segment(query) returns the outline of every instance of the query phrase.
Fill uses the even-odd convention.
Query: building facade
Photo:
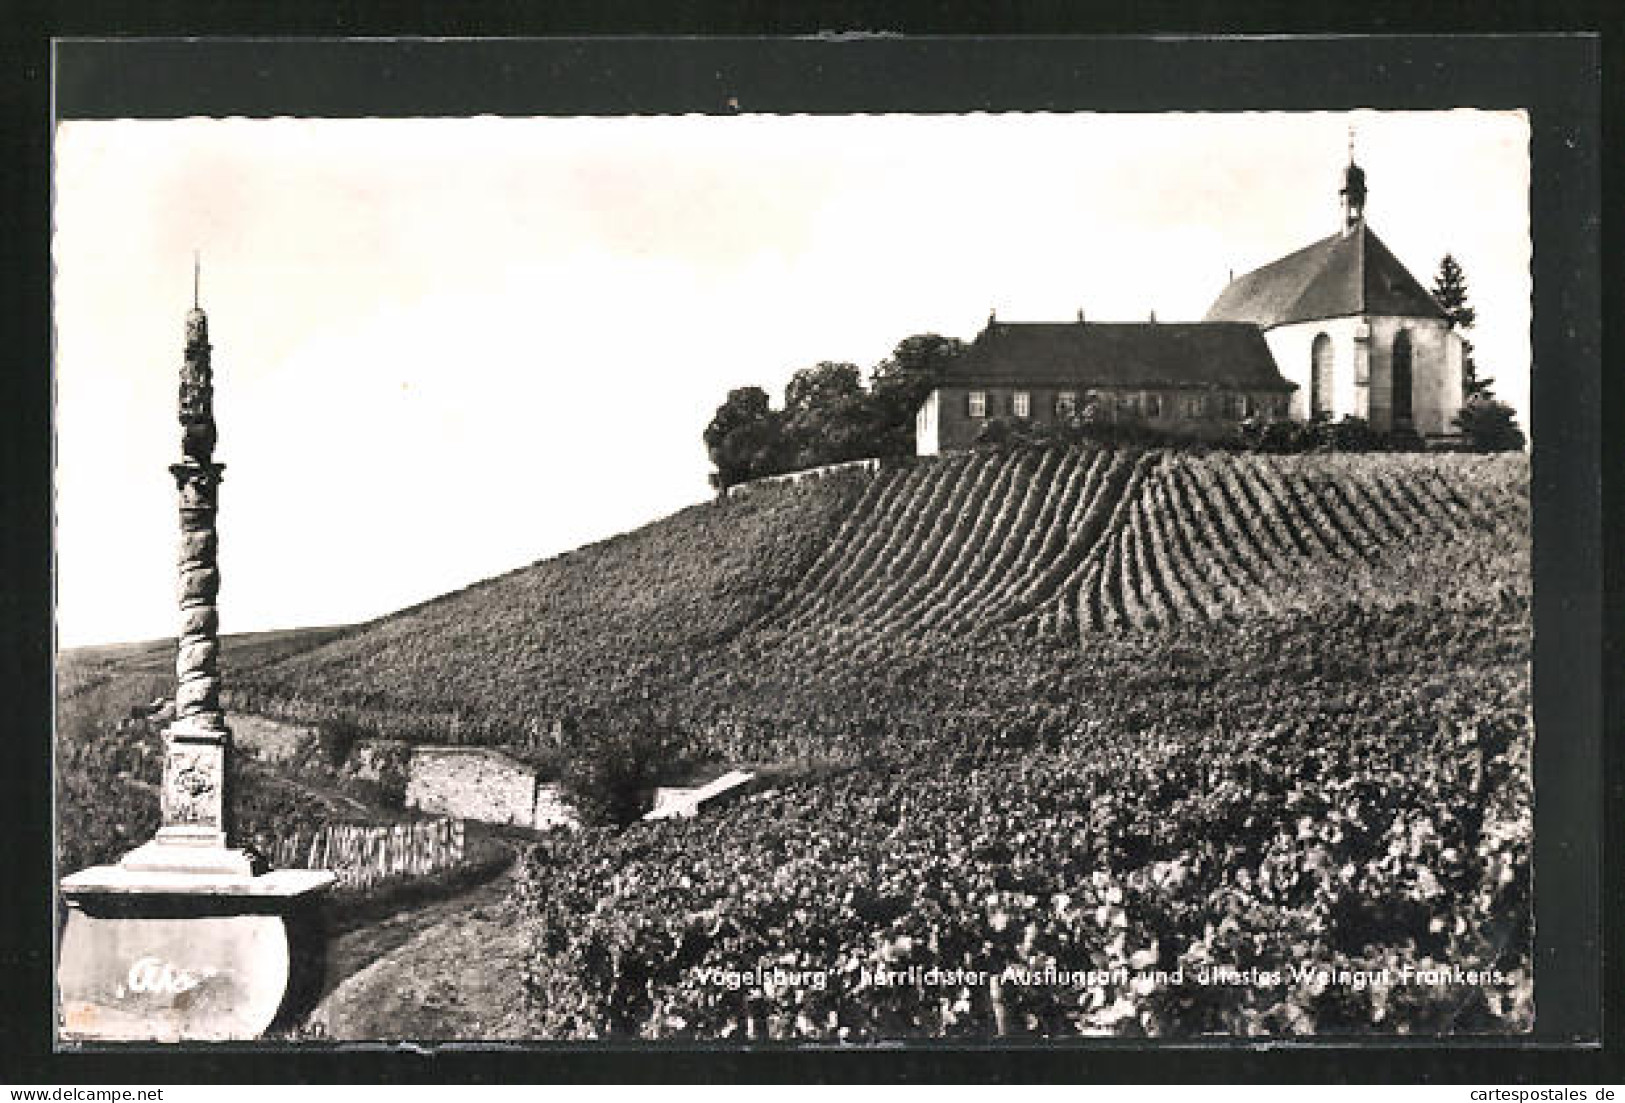
[[[1443,309],[1381,241],[1365,220],[1366,185],[1363,171],[1351,161],[1344,174],[1341,227],[1337,233],[1230,282],[1206,314],[1206,322],[1251,322],[1263,331],[1283,377],[1297,384],[1290,415],[1297,419],[1353,416],[1368,420],[1379,431],[1411,429],[1425,436],[1448,435],[1462,402],[1462,347]]]
[[[1462,344],[1443,310],[1365,223],[1365,173],[1351,161],[1344,171],[1339,232],[1236,279],[1223,290],[1200,323],[1162,324],[1003,323],[991,318],[964,358],[923,402],[916,419],[917,453],[924,455],[969,447],[993,417],[1019,417],[1046,424],[1068,416],[1089,400],[1100,417],[1137,419],[1156,429],[1201,438],[1229,434],[1242,418],[1363,418],[1379,431],[1411,430],[1426,437],[1449,436],[1462,402]]]
[[[971,447],[986,424],[996,418],[1019,418],[1042,426],[1065,422],[1089,410],[1104,421],[1135,421],[1161,430],[1200,439],[1224,434],[1245,416],[1288,417],[1292,385],[1279,374],[1262,333],[1252,325],[1133,323],[1003,323],[991,318],[958,364],[922,404],[916,418],[917,453],[927,455]]]

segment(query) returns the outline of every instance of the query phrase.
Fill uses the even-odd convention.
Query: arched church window
[[[1413,381],[1411,336],[1408,331],[1400,330],[1394,339],[1391,357],[1392,417],[1395,425],[1408,424],[1413,418]]]
[[[1324,333],[1320,333],[1313,340],[1311,352],[1310,415],[1331,414],[1332,372],[1332,345],[1330,337]]]

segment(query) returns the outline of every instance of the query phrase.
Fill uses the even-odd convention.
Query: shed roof
[[[1290,390],[1294,386],[1282,377],[1258,326],[1247,323],[1010,323],[991,321],[942,381],[949,385],[1049,385],[1089,387],[1216,386],[1262,390]]]
[[[1231,281],[1204,317],[1208,322],[1250,322],[1266,329],[1295,322],[1363,314],[1444,318],[1444,311],[1362,220],[1348,235],[1335,234]]]

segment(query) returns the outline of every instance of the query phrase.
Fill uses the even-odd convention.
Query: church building
[[[1410,429],[1426,437],[1448,436],[1463,399],[1461,339],[1436,301],[1366,225],[1366,175],[1350,158],[1342,186],[1340,231],[1230,282],[1199,323],[1094,323],[1083,319],[1061,323],[1004,323],[992,317],[961,359],[922,404],[916,418],[917,453],[925,455],[970,447],[991,417],[1017,417],[1050,424],[1066,419],[1090,402],[1102,418],[1138,420],[1153,428],[1201,439],[1227,435],[1243,418],[1363,417],[1378,431]]]

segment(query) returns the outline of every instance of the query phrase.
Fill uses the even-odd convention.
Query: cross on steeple
[[[194,249],[194,309],[200,309],[199,302],[200,268],[200,256],[199,251]]]
[[[1367,192],[1364,171],[1354,162],[1355,129],[1352,123],[1348,126],[1348,144],[1349,160],[1343,174],[1343,186],[1340,190],[1342,213],[1342,234],[1346,237],[1363,222]]]

